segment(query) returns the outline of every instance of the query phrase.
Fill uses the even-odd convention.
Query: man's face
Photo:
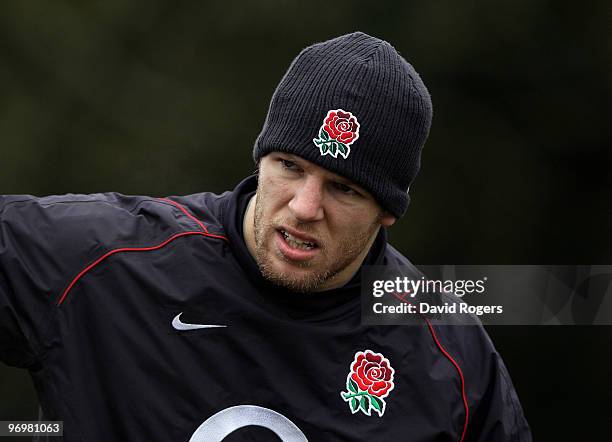
[[[254,210],[247,211],[245,235],[249,248],[265,277],[274,283],[296,291],[316,291],[339,287],[348,281],[360,266],[376,236],[380,225],[390,226],[396,220],[393,216],[385,214],[370,194],[352,182],[295,155],[274,152],[261,159],[258,186]],[[249,232],[249,216],[252,212],[253,231]]]

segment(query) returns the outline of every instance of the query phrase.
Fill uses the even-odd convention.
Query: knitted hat
[[[360,32],[355,32],[307,47],[295,58],[273,94],[264,126],[255,143],[253,155],[255,161],[273,151],[295,154],[322,167],[347,178],[369,191],[383,208],[398,218],[404,214],[409,203],[408,190],[420,167],[420,154],[429,132],[432,115],[432,105],[428,91],[414,68],[387,42]]]

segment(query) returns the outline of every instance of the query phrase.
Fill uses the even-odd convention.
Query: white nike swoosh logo
[[[197,324],[185,323],[180,320],[181,312],[173,319],[172,324],[173,328],[180,331],[189,330],[203,329],[208,328],[213,328],[226,327],[226,325],[219,325]]]

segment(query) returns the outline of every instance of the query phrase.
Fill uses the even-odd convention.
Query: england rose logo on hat
[[[385,399],[394,388],[394,370],[391,366],[389,360],[379,353],[376,353],[370,350],[366,350],[362,352],[356,352],[347,381],[346,386],[348,391],[341,391],[341,398],[349,404],[352,415],[360,411],[370,417],[372,409],[382,418],[386,408]]]
[[[319,131],[319,137],[312,140],[320,150],[321,155],[330,155],[336,159],[339,153],[345,160],[350,153],[350,145],[358,139],[359,135],[359,124],[356,117],[350,112],[345,111],[341,109],[329,110]]]

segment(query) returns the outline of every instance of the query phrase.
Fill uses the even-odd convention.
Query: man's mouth
[[[317,247],[316,242],[306,241],[302,240],[282,229],[279,229],[280,232],[284,239],[287,244],[293,248],[297,249],[306,250],[311,250]]]

